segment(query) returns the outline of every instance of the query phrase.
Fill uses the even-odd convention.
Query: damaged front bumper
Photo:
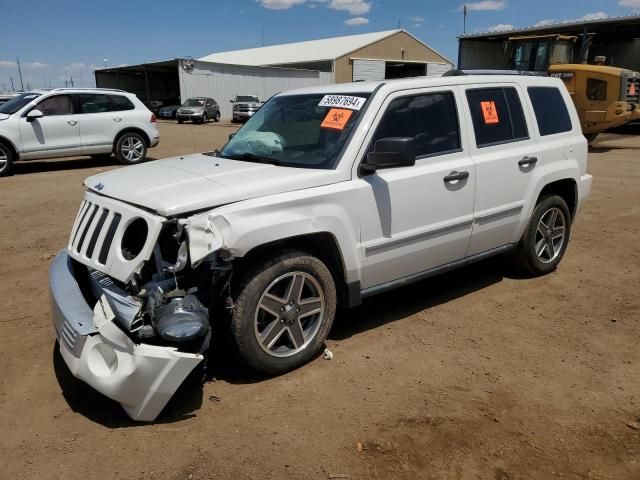
[[[64,250],[55,257],[50,269],[50,287],[52,316],[61,354],[73,375],[82,380],[99,392],[120,403],[132,420],[153,422],[184,380],[204,358],[202,355],[180,352],[176,348],[135,343],[112,321],[94,321],[94,310],[86,301],[75,278],[72,261]]]

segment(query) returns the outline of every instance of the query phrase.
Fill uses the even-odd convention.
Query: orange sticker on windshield
[[[500,122],[496,106],[494,101],[483,101],[479,103],[481,103],[481,107],[483,114],[485,124],[496,124]]]
[[[635,83],[631,83],[629,90],[629,96],[635,96],[636,94],[636,88]]]
[[[353,112],[352,110],[331,108],[327,114],[321,125],[322,128],[326,128],[340,130],[344,129]]]

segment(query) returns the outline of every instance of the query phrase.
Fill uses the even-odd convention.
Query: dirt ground
[[[374,298],[356,310],[339,314],[327,345],[336,355],[331,362],[318,358],[301,369],[275,379],[257,378],[228,358],[217,358],[214,380],[199,388],[182,389],[155,425],[131,423],[119,406],[72,378],[56,353],[48,303],[47,270],[51,257],[64,246],[83,193],[82,181],[87,175],[117,167],[113,162],[78,159],[18,164],[13,178],[0,179],[0,289],[3,303],[0,318],[0,479],[315,479],[338,478],[361,479],[640,479],[640,164],[640,136],[603,135],[591,150],[589,169],[595,177],[592,196],[575,224],[567,255],[556,272],[542,278],[520,279],[498,258]],[[235,125],[180,125],[161,123],[161,145],[149,153],[156,158],[220,147]]]

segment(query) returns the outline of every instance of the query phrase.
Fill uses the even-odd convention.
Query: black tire
[[[208,116],[205,111],[202,116],[201,123],[204,124],[208,123],[209,119],[208,120]]]
[[[571,215],[565,200],[560,196],[551,194],[541,197],[534,210],[527,226],[514,254],[515,264],[526,273],[532,275],[543,275],[554,271],[564,255],[570,239],[571,227]],[[559,229],[560,212],[564,227],[564,235],[561,245],[554,243],[559,239],[552,240],[554,227]],[[554,210],[557,212],[557,219],[548,231],[546,226]],[[536,251],[536,246],[543,248],[541,257]],[[544,225],[539,222],[545,217]],[[549,240],[554,245],[552,249]]]
[[[214,122],[220,122],[220,120],[221,116],[220,111],[217,111],[214,117]]]
[[[147,151],[147,145],[145,139],[140,134],[133,132],[127,132],[120,136],[116,144],[115,153],[119,162],[126,165],[131,165],[140,163],[145,160]],[[128,153],[131,150],[127,147],[133,144],[136,146],[134,156],[130,157]]]
[[[11,148],[4,144],[5,143],[0,142],[0,177],[4,177],[9,176],[13,174],[13,168],[15,160],[13,152]]]
[[[240,355],[252,369],[267,375],[278,375],[299,367],[311,360],[322,348],[333,323],[336,309],[336,291],[334,281],[329,270],[319,259],[299,251],[291,251],[263,262],[247,273],[240,283],[231,317],[231,331]],[[281,278],[285,289],[282,296],[286,298],[286,285],[290,285],[292,291],[295,279],[304,276],[299,292],[311,292],[311,297],[303,299],[324,298],[324,303],[317,302],[319,312],[299,320],[295,311],[300,312],[299,306],[304,308],[304,302],[292,304],[284,303],[289,310],[276,316],[258,308],[260,300],[267,291],[272,292],[281,285],[276,281]],[[281,332],[270,353],[261,343],[258,336],[269,329],[269,325]],[[294,335],[288,325],[295,329],[294,324],[302,327],[299,331],[307,333],[296,348],[294,342]],[[305,290],[319,287],[322,291]],[[283,306],[278,312],[285,311]],[[275,352],[276,346],[281,352]],[[288,356],[276,356],[284,353]],[[262,328],[259,320],[264,322]],[[287,342],[292,348],[288,348]]]
[[[177,118],[177,123],[179,124],[183,124],[184,122],[184,120],[182,118],[178,117]]]
[[[588,144],[591,145],[596,139],[598,135],[598,133],[589,133],[591,134],[586,134],[584,135],[587,140]]]

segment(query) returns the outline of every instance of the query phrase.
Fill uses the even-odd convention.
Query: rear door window
[[[541,136],[545,136],[555,134],[571,131],[572,125],[570,116],[566,106],[564,98],[558,88],[552,87],[528,87],[528,93],[532,103],[539,130]]]
[[[396,137],[413,137],[415,144],[416,158],[459,151],[461,147],[457,109],[453,93],[448,92],[433,93],[397,98],[390,103],[376,131],[370,147],[371,152],[375,147],[375,142],[383,138]]]
[[[500,88],[478,89],[469,89],[466,93],[473,123],[477,146],[480,148],[529,139],[527,127],[522,106],[516,89],[512,87],[502,87]]]
[[[78,101],[79,113],[84,114],[111,112],[111,103],[108,95],[98,94],[77,94]]]

